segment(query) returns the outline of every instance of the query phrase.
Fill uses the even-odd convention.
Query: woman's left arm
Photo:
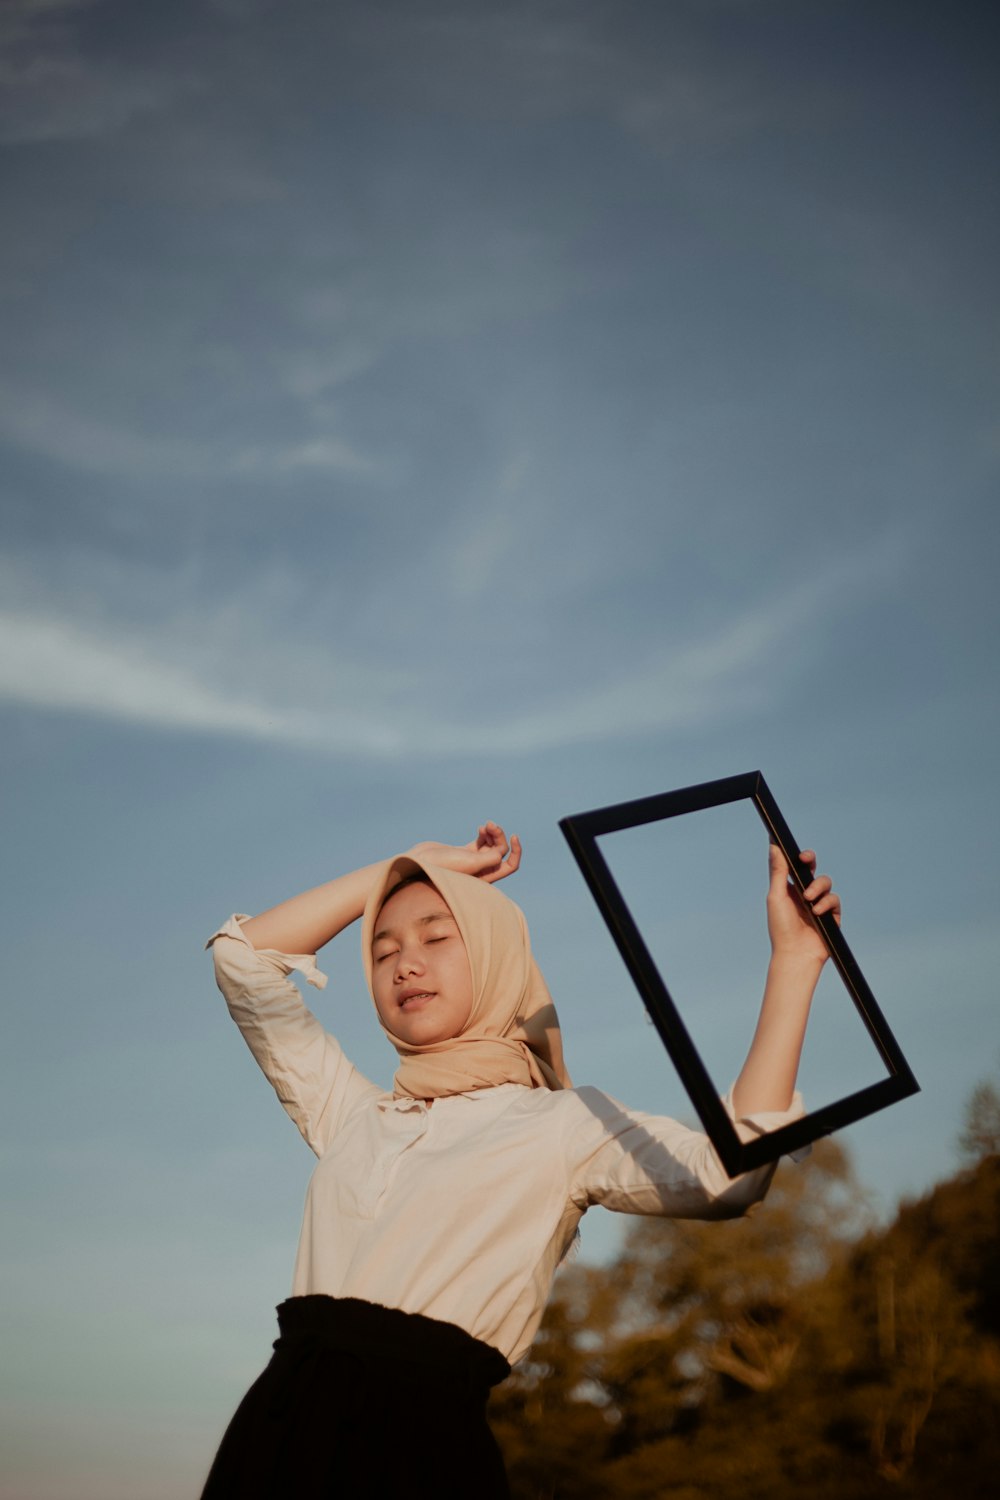
[[[767,901],[768,927],[772,951],[759,1019],[751,1046],[731,1096],[738,1119],[757,1112],[785,1111],[791,1104],[811,1002],[828,950],[811,916],[832,912],[839,925],[841,903],[828,876],[815,877],[815,854],[810,849],[799,854],[814,876],[802,897],[791,883],[786,860],[777,845],[769,846],[770,882]]]

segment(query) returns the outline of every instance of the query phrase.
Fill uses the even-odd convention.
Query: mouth
[[[418,1009],[435,997],[435,992],[421,991],[412,991],[403,993],[399,1001],[399,1008],[406,1012]]]

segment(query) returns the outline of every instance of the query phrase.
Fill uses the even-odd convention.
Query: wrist
[[[825,949],[821,952],[815,950],[803,951],[790,947],[775,945],[772,950],[769,966],[772,972],[812,976],[818,976],[828,956]]]

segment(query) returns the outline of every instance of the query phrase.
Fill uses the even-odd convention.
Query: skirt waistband
[[[499,1350],[467,1333],[457,1325],[354,1298],[336,1298],[318,1293],[289,1298],[277,1307],[280,1338],[274,1345],[276,1352],[305,1343],[358,1355],[419,1364],[423,1369],[488,1388],[504,1380],[512,1368]]]

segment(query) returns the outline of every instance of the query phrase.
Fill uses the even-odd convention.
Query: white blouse
[[[737,1217],[765,1195],[774,1168],[769,1166],[729,1179],[707,1137],[668,1118],[633,1112],[592,1086],[554,1092],[510,1083],[425,1102],[392,1097],[357,1071],[305,1004],[289,973],[298,968],[317,989],[326,984],[313,956],[253,949],[235,916],[212,936],[217,980],[234,1019],[285,1109],[319,1159],[309,1186],[291,1293],[355,1297],[450,1322],[500,1350],[513,1364],[526,1353],[536,1333],[556,1270],[586,1209],[594,1203],[622,1212],[706,1219]],[[802,1115],[798,1094],[788,1112],[756,1115],[736,1124],[743,1139]]]

